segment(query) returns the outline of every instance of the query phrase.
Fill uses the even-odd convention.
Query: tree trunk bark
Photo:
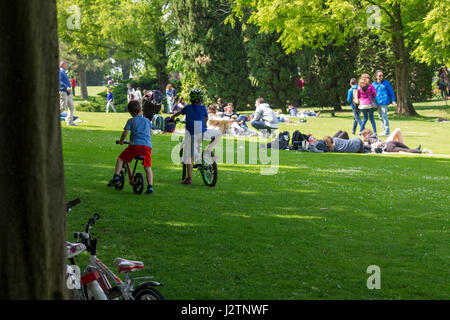
[[[13,2],[5,1],[0,2],[0,97],[0,151],[2,149],[0,179],[0,299],[65,299],[65,246],[66,232],[65,193],[61,133],[59,118],[58,91],[59,86],[58,71],[58,46],[56,0],[31,1],[27,0],[17,0]]]
[[[122,71],[122,74],[123,80],[127,80],[129,79],[130,69],[130,63],[128,61],[124,61],[124,62],[121,67]]]
[[[87,100],[88,98],[87,80],[86,71],[86,65],[82,64],[80,64],[79,67],[79,76],[80,84],[81,98]]]
[[[167,41],[165,32],[161,29],[158,29],[155,35],[155,48],[158,54],[158,57],[154,66],[156,70],[159,88],[163,92],[165,92],[165,88],[169,81],[167,70],[167,64],[168,60],[167,53]]]
[[[395,20],[391,20],[392,28],[392,45],[395,61],[395,73],[397,102],[396,113],[405,116],[416,116],[417,114],[413,106],[412,101],[409,83],[409,72],[410,56],[408,48],[405,47],[405,40],[402,22],[400,4],[393,5],[393,16]]]

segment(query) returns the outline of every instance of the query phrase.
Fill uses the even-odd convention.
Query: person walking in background
[[[107,91],[107,98],[106,113],[110,112],[109,111],[109,106],[115,113],[116,111],[114,107],[114,103],[113,96],[112,92],[110,88],[108,88]]]
[[[134,91],[134,89],[132,88],[130,83],[128,83],[127,86],[127,102],[129,103],[130,101],[135,100]]]
[[[299,93],[298,106],[300,109],[302,106],[302,93],[304,86],[304,79],[302,78],[298,78],[297,81],[297,85],[299,89]]]
[[[448,88],[449,84],[448,79],[448,71],[446,66],[444,66],[439,70],[438,79],[438,84],[439,88],[441,91],[441,96],[444,100],[448,98],[449,96]]]
[[[166,87],[166,91],[167,107],[167,113],[169,114],[173,113],[172,111],[177,95],[176,91],[173,89],[172,84],[169,83]]]
[[[76,79],[75,77],[72,77],[71,82],[72,95],[75,96]]]
[[[372,101],[371,100],[376,98],[377,94],[375,88],[370,82],[370,76],[364,73],[359,81],[359,87],[357,93],[357,97],[360,102],[359,110],[362,110],[364,118],[361,126],[360,131],[363,131],[369,118],[372,125],[373,131],[375,134],[377,133],[375,120],[374,119],[374,109],[372,105]]]
[[[60,104],[60,112],[62,112],[68,108],[69,110],[67,117],[65,119],[67,125],[77,125],[74,122],[74,104],[71,95],[71,84],[67,75],[65,71],[68,67],[68,63],[64,60],[60,62],[59,80],[60,84],[59,88]]]
[[[347,102],[350,103],[354,117],[354,120],[352,130],[352,135],[356,134],[356,130],[358,125],[362,128],[362,121],[360,115],[361,111],[359,108],[359,102],[357,97],[358,87],[357,81],[354,77],[350,81],[350,85],[351,87],[348,91],[347,98]]]
[[[135,94],[134,98],[135,96],[135,100],[140,101],[138,102],[142,104],[142,97],[143,99],[142,93],[139,86],[138,88],[137,86],[137,88],[134,93]]]
[[[390,129],[388,117],[388,106],[392,103],[395,107],[396,103],[396,98],[392,87],[389,81],[384,79],[383,71],[379,70],[376,73],[376,81],[372,83],[377,93],[376,100],[379,106],[378,111],[378,115],[382,125],[383,131],[382,136],[390,136]]]

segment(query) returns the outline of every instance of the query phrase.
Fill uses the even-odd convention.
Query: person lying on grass
[[[180,183],[188,185],[192,184],[192,175],[194,160],[201,156],[200,152],[203,138],[210,139],[213,137],[215,138],[206,148],[204,152],[205,156],[210,161],[212,157],[212,150],[222,134],[219,130],[206,129],[206,124],[208,121],[208,114],[205,106],[203,102],[204,96],[204,92],[200,89],[193,89],[190,93],[191,104],[186,105],[183,109],[177,112],[170,117],[170,121],[172,121],[181,114],[185,115],[185,120],[186,126],[184,144],[184,162],[187,166],[188,176]]]
[[[117,159],[113,178],[106,186],[111,187],[119,183],[120,183],[119,176],[121,170],[124,162],[131,162],[136,156],[144,156],[143,165],[146,173],[146,177],[148,185],[146,192],[146,194],[153,194],[153,177],[151,165],[151,153],[152,149],[151,140],[151,124],[148,118],[143,117],[143,111],[139,101],[133,100],[128,103],[128,110],[132,117],[127,122],[118,144],[123,145],[124,141],[130,131],[130,145],[121,153]]]
[[[433,154],[432,150],[425,149],[421,150],[421,144],[417,149],[412,149],[405,145],[403,136],[401,130],[397,127],[388,138],[384,142],[375,134],[369,129],[364,129],[361,133],[364,143],[370,146],[374,152],[378,148],[386,152],[393,153],[401,152],[399,151],[410,153],[420,153],[418,154],[426,153]]]
[[[347,153],[363,153],[364,151],[364,144],[361,139],[357,138],[349,139],[344,139],[336,137],[331,138],[330,136],[327,136],[323,138],[323,139],[330,152]]]

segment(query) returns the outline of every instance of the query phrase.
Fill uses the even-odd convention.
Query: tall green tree
[[[111,47],[107,38],[103,37],[102,30],[102,26],[100,17],[104,8],[105,2],[98,0],[57,0],[58,16],[58,34],[60,42],[61,52],[61,56],[69,60],[73,63],[76,62],[75,66],[79,75],[79,79],[82,98],[87,100],[88,96],[86,74],[87,70],[95,60],[102,59],[106,59],[108,51]]]
[[[335,111],[342,111],[342,104],[345,103],[347,91],[349,87],[349,82],[352,77],[356,77],[355,71],[356,67],[356,59],[358,52],[355,48],[357,48],[357,39],[354,37],[346,41],[349,45],[334,47],[336,46],[329,45],[321,49],[304,48],[300,54],[300,73],[305,81],[305,86],[303,92],[303,99],[306,104],[311,106],[324,107],[332,106]]]
[[[405,115],[415,115],[416,113],[412,105],[411,95],[409,83],[411,51],[412,46],[417,39],[417,35],[413,31],[416,21],[422,21],[433,6],[431,0],[330,0],[282,0],[276,1],[262,0],[258,1],[246,0],[233,0],[233,9],[237,17],[244,17],[244,10],[249,7],[254,9],[250,21],[260,26],[262,31],[276,31],[280,33],[280,40],[287,52],[293,52],[304,47],[317,48],[322,48],[330,44],[338,46],[343,44],[356,32],[366,29],[371,29],[375,32],[383,34],[383,38],[389,45],[393,53],[394,72],[397,96],[397,113]]]
[[[258,33],[258,27],[249,24],[246,29],[245,34],[248,57],[248,64],[250,75],[250,79],[256,90],[256,94],[265,98],[273,106],[281,108],[283,113],[287,113],[286,104],[290,103],[295,105],[298,101],[300,92],[296,82],[298,75],[297,69],[298,63],[296,56],[293,54],[286,54],[281,45],[277,42],[278,36],[275,32],[270,32]]]
[[[231,102],[238,108],[246,104],[251,84],[248,77],[247,54],[244,48],[241,23],[237,23],[233,26],[224,23],[227,16],[227,1],[211,0],[196,1],[192,0],[174,0],[174,8],[178,23],[178,31],[180,39],[180,48],[184,65],[184,72],[182,80],[185,95],[191,89],[196,86],[204,88],[211,100],[222,96],[224,101]]]

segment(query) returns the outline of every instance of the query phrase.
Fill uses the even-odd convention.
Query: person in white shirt
[[[264,103],[264,99],[261,97],[256,100],[255,104],[256,110],[250,123],[255,129],[260,130],[266,130],[270,134],[277,130],[279,125],[279,121],[277,116],[267,103]]]

